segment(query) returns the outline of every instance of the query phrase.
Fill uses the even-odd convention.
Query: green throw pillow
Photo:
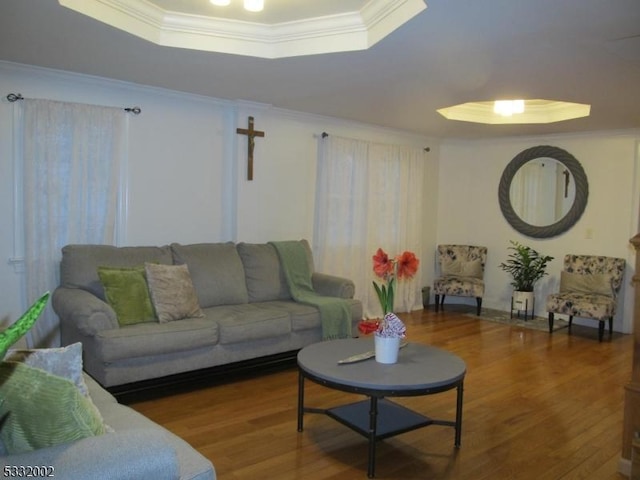
[[[8,418],[0,432],[0,436],[9,454],[20,453],[74,441],[105,433],[105,428],[101,415],[90,399],[81,394],[72,381],[18,362],[1,362],[0,367],[0,397],[2,401],[0,408],[0,415],[10,412]]]
[[[98,275],[104,288],[107,301],[115,311],[118,322],[120,326],[156,321],[153,305],[149,294],[144,267],[108,267],[100,266],[98,270]]]

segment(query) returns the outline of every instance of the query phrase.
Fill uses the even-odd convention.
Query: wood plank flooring
[[[461,449],[454,448],[454,431],[451,427],[431,426],[379,442],[375,477],[381,479],[471,479],[572,480],[576,479],[619,480],[626,478],[617,472],[622,442],[624,386],[631,378],[633,336],[617,334],[598,343],[597,329],[575,326],[571,337],[563,330],[550,333],[499,324],[453,312],[427,310],[400,315],[406,323],[409,341],[431,344],[458,354],[467,362]],[[296,431],[297,370],[291,369],[130,405],[184,439],[213,462],[220,480],[278,479],[335,480],[367,479],[367,439],[324,415],[305,414],[305,431]],[[434,418],[455,418],[455,390],[435,395],[394,400]],[[306,405],[324,408],[363,398],[332,390],[307,382]]]

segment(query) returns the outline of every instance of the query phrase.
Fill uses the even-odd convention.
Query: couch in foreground
[[[102,434],[34,450],[0,456],[0,470],[6,475],[20,478],[28,476],[41,477],[47,476],[66,479],[101,480],[173,479],[188,480],[215,480],[216,474],[212,463],[180,438],[132,409],[118,403],[116,399],[88,376],[83,376],[92,402],[100,413],[108,431]]]
[[[293,357],[300,348],[323,339],[323,322],[317,307],[293,301],[277,251],[271,243],[257,244],[227,242],[185,245],[118,247],[103,245],[68,245],[62,249],[61,283],[53,295],[53,307],[60,319],[62,345],[79,342],[83,344],[85,370],[102,385],[109,388],[168,376],[242,362],[251,359],[257,360],[291,352]],[[309,243],[301,240],[307,259],[314,291],[323,296],[344,299],[349,314],[353,333],[362,317],[362,303],[354,298],[354,284],[349,280],[315,272]],[[107,290],[145,293],[144,281],[148,281],[154,310],[144,307],[147,301],[138,300],[120,305],[106,297],[105,282],[109,283],[109,275],[119,276],[121,271],[130,276],[131,283],[117,284]],[[159,316],[149,275],[150,270],[170,270],[165,266],[181,266],[181,281],[173,283],[160,275],[154,279],[154,286],[165,284],[165,307],[183,309]],[[195,290],[195,301],[184,302],[190,298],[189,285]]]

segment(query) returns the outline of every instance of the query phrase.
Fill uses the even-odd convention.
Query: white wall
[[[563,256],[568,253],[605,255],[626,258],[627,264],[618,313],[614,321],[614,329],[630,333],[632,326],[632,289],[630,281],[634,273],[635,257],[628,240],[640,230],[638,224],[640,173],[640,162],[638,151],[639,131],[629,132],[596,133],[589,135],[570,135],[472,141],[448,141],[441,144],[437,236],[438,243],[469,243],[488,246],[488,260],[485,274],[486,288],[483,306],[509,311],[511,294],[510,277],[497,266],[506,259],[509,240],[515,240],[555,258],[548,268],[549,275],[543,278],[536,287],[536,314],[545,316],[544,303],[547,294],[557,291]],[[535,239],[524,236],[513,229],[502,216],[498,202],[498,185],[503,171],[512,158],[524,149],[539,145],[552,145],[568,150],[582,165],[589,181],[589,195],[586,210],[575,226],[565,234],[549,239]],[[450,300],[467,303],[463,299]],[[593,322],[581,322],[593,326]]]
[[[231,241],[263,242],[282,239],[313,238],[313,224],[318,136],[324,131],[338,135],[394,144],[432,147],[425,179],[427,210],[425,218],[424,252],[432,252],[435,247],[435,234],[437,191],[437,142],[421,136],[338,119],[303,114],[242,101],[233,102],[56,71],[0,62],[0,223],[3,227],[0,241],[0,322],[14,321],[27,305],[22,295],[21,276],[8,261],[14,256],[14,238],[12,127],[13,105],[4,98],[10,93],[20,93],[26,98],[40,98],[114,106],[141,106],[142,114],[129,117],[129,147],[125,180],[129,197],[121,245],[160,245],[172,242],[185,243]],[[236,135],[236,127],[247,128],[247,118],[255,116],[255,129],[265,131],[265,137],[255,139],[254,181],[246,181],[247,136]],[[432,276],[432,262],[424,262],[423,276],[429,283]]]
[[[546,293],[556,290],[563,254],[571,252],[622,256],[629,262],[621,302],[624,314],[616,316],[615,329],[631,331],[631,280],[634,258],[627,240],[638,232],[640,195],[639,132],[599,133],[591,135],[439,142],[426,137],[333,118],[309,115],[241,101],[231,102],[108,80],[0,62],[0,226],[0,247],[0,323],[15,320],[28,303],[22,297],[21,276],[8,261],[14,256],[12,128],[13,106],[4,97],[11,92],[28,97],[108,105],[141,106],[142,115],[129,117],[130,131],[127,173],[128,207],[122,244],[126,245],[236,241],[261,242],[271,240],[313,237],[313,223],[318,135],[323,132],[385,143],[430,147],[424,181],[425,197],[421,272],[423,285],[432,285],[436,243],[475,243],[489,246],[485,306],[508,310],[510,295],[509,277],[496,266],[506,257],[509,240],[514,238],[556,258],[539,286],[535,304],[540,315]],[[583,165],[591,186],[586,212],[574,228],[562,236],[544,240],[527,239],[511,228],[501,215],[497,199],[497,187],[503,169],[514,156],[525,148],[546,143],[569,150]],[[266,131],[265,138],[256,138],[254,181],[246,181],[246,136],[236,135],[235,128],[247,126],[247,116],[255,116],[255,129]],[[587,230],[591,230],[593,239],[585,239]]]

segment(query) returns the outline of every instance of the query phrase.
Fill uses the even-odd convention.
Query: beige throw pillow
[[[185,318],[205,317],[199,305],[197,296],[188,269],[187,265],[167,265],[146,263],[145,268],[151,299],[160,323],[164,323]]]
[[[442,261],[442,275],[447,276],[460,276],[477,278],[481,279],[483,275],[482,264],[480,259],[468,261],[456,259],[452,259],[449,257],[445,257]]]
[[[571,293],[594,294],[612,296],[613,292],[611,283],[612,277],[607,274],[579,274],[561,271],[560,288],[560,293]]]

